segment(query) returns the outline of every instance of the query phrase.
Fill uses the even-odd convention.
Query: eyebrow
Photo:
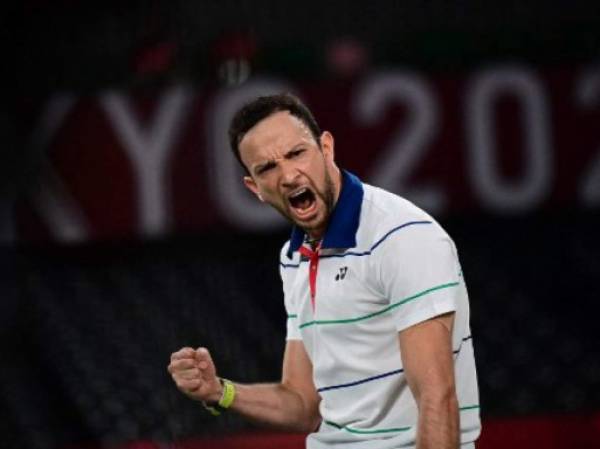
[[[269,159],[265,161],[260,163],[259,163],[252,168],[255,173],[260,173],[263,169],[268,168],[276,164],[276,159]],[[288,150],[284,154],[283,158],[287,159],[292,152],[296,151],[305,147],[306,146],[305,142],[300,142],[293,146]]]
[[[267,160],[267,161],[260,163],[254,166],[253,171],[256,173],[260,173],[262,170],[275,165],[275,160]]]

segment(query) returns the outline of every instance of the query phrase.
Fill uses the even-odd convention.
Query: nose
[[[300,174],[294,164],[290,161],[283,161],[279,164],[281,164],[281,183],[283,187],[288,188],[294,188],[298,183],[298,179]]]

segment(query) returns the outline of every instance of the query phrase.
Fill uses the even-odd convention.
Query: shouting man
[[[307,432],[307,448],[382,449],[401,448],[473,448],[480,431],[478,391],[470,328],[467,292],[453,241],[432,217],[403,198],[361,182],[356,176],[337,167],[334,158],[334,138],[330,132],[322,132],[310,111],[295,96],[286,94],[261,97],[243,107],[233,118],[229,132],[232,150],[247,173],[243,180],[247,188],[293,223],[291,238],[281,249],[280,264],[285,306],[288,314],[287,335],[281,383],[242,385],[220,377],[207,348],[184,348],[174,353],[168,369],[180,390],[216,415],[230,409],[250,419],[292,430]]]

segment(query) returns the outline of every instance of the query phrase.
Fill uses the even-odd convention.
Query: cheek
[[[325,185],[326,171],[326,167],[323,160],[321,158],[320,160],[314,161],[311,165],[311,169],[307,172],[310,173],[313,183],[315,183],[315,187],[320,191],[322,191]]]
[[[277,188],[275,183],[265,182],[266,183],[261,183],[260,187],[259,192],[265,201],[272,203],[274,202],[277,203],[282,202]]]
[[[274,182],[266,182],[261,185],[261,191],[265,194],[271,196],[275,195],[277,194],[277,190],[276,183]]]

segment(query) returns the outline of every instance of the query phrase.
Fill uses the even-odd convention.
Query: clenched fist
[[[178,389],[189,397],[195,400],[209,402],[217,402],[221,398],[222,392],[222,386],[216,374],[216,369],[209,352],[206,348],[201,347],[196,350],[192,348],[186,347],[172,354],[168,370],[177,386]]]

